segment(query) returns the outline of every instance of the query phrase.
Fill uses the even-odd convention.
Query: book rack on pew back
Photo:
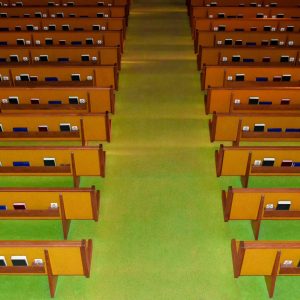
[[[248,87],[243,88],[208,88],[205,98],[205,109],[207,114],[215,112],[218,113],[264,113],[262,114],[278,112],[292,112],[296,113],[300,111],[300,88],[296,87],[273,87],[270,89],[267,87]]]
[[[300,255],[300,241],[237,241],[233,239],[231,242],[232,258],[234,273],[234,277],[237,278],[240,276],[264,276],[268,291],[269,297],[272,298],[274,294],[276,280],[278,276],[300,276],[300,269],[297,265]]]
[[[296,188],[268,188],[270,189],[262,188],[235,188],[229,187],[227,192],[223,190],[222,193],[222,203],[224,219],[225,223],[231,220],[250,220],[255,239],[258,239],[262,220],[300,220],[300,203],[299,201],[300,189]],[[290,202],[288,209],[280,209],[280,202],[283,199],[289,199],[284,201]]]
[[[296,87],[300,86],[300,68],[297,66],[294,67],[284,66],[275,67],[271,66],[250,66],[218,65],[212,65],[204,66],[201,76],[201,82],[202,90],[206,90],[210,87],[229,87],[236,88],[245,87],[249,88],[262,87]]]
[[[240,142],[246,141],[251,142],[262,142],[285,141],[300,141],[300,114],[290,113],[275,113],[266,115],[251,113],[234,113],[214,113],[211,120],[209,120],[209,125],[211,142],[220,141],[232,141],[234,146],[238,146]]]
[[[57,281],[59,276],[71,276],[69,275],[90,277],[92,250],[93,247],[92,240],[73,241],[0,241],[1,254],[6,258],[6,261],[17,252],[24,254],[28,263],[28,266],[15,266],[10,263],[6,266],[0,266],[0,275],[43,275],[48,277],[49,288],[51,297],[55,296]],[[42,263],[40,264],[34,262],[36,258],[42,258]]]
[[[24,87],[13,87],[2,89],[1,94],[2,100],[0,106],[0,113],[44,113],[48,112],[79,113],[104,113],[107,111],[114,114],[115,108],[115,91],[111,88],[76,87],[76,91],[74,88],[66,88],[58,87],[54,89],[45,87],[28,88]],[[10,103],[10,98],[17,99],[17,103]]]
[[[11,114],[0,114],[0,123],[1,127],[0,134],[0,141],[15,141],[15,142],[27,140],[44,141],[80,141],[83,146],[92,141],[105,141],[110,142],[111,136],[111,121],[108,113],[91,113],[87,114],[75,113],[70,114],[50,112],[41,115],[24,113]]]
[[[0,147],[0,160],[2,164],[0,168],[0,176],[72,176],[73,178],[74,187],[79,187],[80,179],[81,176],[105,176],[105,153],[101,144],[98,146],[71,146],[67,147],[57,146],[19,146],[21,147],[6,146]],[[45,163],[45,159],[50,158],[53,163],[48,167]]]
[[[95,185],[90,188],[33,188],[0,188],[0,197],[1,205],[7,208],[4,210],[0,210],[0,220],[61,220],[62,224],[64,239],[67,239],[71,222],[71,220],[93,220],[97,222],[99,218],[100,202],[100,191],[95,189]],[[14,203],[18,203],[21,198],[26,205],[26,209],[14,209]],[[52,207],[53,203],[57,206]]]
[[[249,177],[252,176],[299,176],[300,172],[300,147],[288,146],[238,146],[225,146],[221,144],[220,149],[215,151],[216,171],[217,177],[224,176],[240,176],[243,187],[248,187]]]

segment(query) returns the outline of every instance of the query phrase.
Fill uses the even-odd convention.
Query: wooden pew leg
[[[68,235],[71,223],[71,220],[67,220],[65,210],[63,198],[62,194],[59,195],[60,200],[60,204],[61,218],[63,231],[64,239],[66,240],[68,237]]]
[[[241,176],[241,182],[243,187],[246,188],[248,187],[250,172],[251,166],[252,154],[253,153],[249,152],[247,163],[245,174],[246,175]]]
[[[232,145],[237,147],[239,146],[242,132],[242,121],[240,118],[238,125],[237,133],[236,138],[236,139],[237,140],[233,141]]]
[[[79,187],[80,183],[80,176],[77,176],[76,168],[75,159],[74,153],[71,153],[71,163],[72,169],[73,183],[74,187]]]
[[[252,220],[251,223],[252,228],[255,239],[257,240],[259,236],[260,228],[263,214],[264,204],[264,195],[262,195],[261,198],[258,212],[256,220]]]
[[[45,260],[47,271],[48,280],[50,292],[51,298],[54,298],[56,290],[57,283],[58,277],[57,275],[53,275],[50,258],[49,255],[48,250],[44,250],[45,256]]]
[[[77,175],[74,176],[73,174],[73,183],[74,187],[77,187],[77,189],[80,185],[80,176],[75,176]]]
[[[265,276],[265,280],[269,295],[270,298],[272,298],[274,294],[275,287],[277,276],[280,260],[281,253],[279,250],[276,255],[276,256],[273,267],[272,274],[268,276]]]

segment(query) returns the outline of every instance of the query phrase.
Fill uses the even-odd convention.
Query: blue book
[[[69,60],[69,58],[65,58],[64,57],[56,59],[59,61],[57,62],[68,62]]]
[[[5,205],[0,205],[0,210],[7,210],[7,206]]]
[[[0,58],[0,62],[6,62],[6,58]]]
[[[300,167],[300,162],[293,162],[293,165],[291,166],[296,167]]]
[[[13,132],[28,132],[28,128],[26,127],[14,127],[13,130]]]
[[[249,46],[256,46],[256,42],[246,42],[246,45]]]
[[[269,81],[268,80],[268,78],[266,77],[256,77],[256,81],[261,82]]]
[[[260,101],[259,104],[264,105],[272,105],[272,101]]]
[[[49,81],[53,82],[54,81],[58,81],[58,78],[56,77],[45,77],[45,81]]]
[[[300,128],[286,128],[285,132],[300,132]]]
[[[0,45],[2,46],[6,46],[7,44],[7,42],[5,41],[0,41]]]
[[[267,131],[270,132],[282,132],[282,128],[268,128]]]
[[[52,100],[48,101],[48,104],[62,104],[62,101],[58,100]]]
[[[15,161],[17,162],[13,162],[13,166],[16,167],[25,167],[23,166],[27,167],[28,166],[29,168],[30,164],[28,161]]]
[[[82,42],[80,41],[71,41],[71,45],[82,45]]]
[[[254,59],[250,58],[245,58],[244,57],[243,62],[254,62]]]

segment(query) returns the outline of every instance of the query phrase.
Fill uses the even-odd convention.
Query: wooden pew
[[[18,46],[8,47],[0,48],[0,65],[30,65],[42,64],[46,66],[49,65],[78,65],[85,66],[116,65],[119,71],[121,67],[121,52],[119,47],[103,47],[99,48],[89,46],[85,47],[84,46],[78,47],[69,47],[63,48],[59,46],[46,46],[42,48],[40,47],[29,47],[21,48]]]
[[[250,32],[254,31],[270,33],[268,32],[280,32],[284,31],[293,32],[300,32],[300,20],[296,19],[274,19],[270,18],[258,19],[254,18],[246,19],[212,19],[194,18],[192,28],[193,38],[195,39],[199,32],[206,31],[214,31],[216,32],[221,30],[226,32],[235,31],[244,32],[242,31]]]
[[[73,241],[0,241],[0,247],[1,255],[5,258],[6,266],[0,266],[0,275],[42,275],[48,277],[49,288],[52,299],[55,295],[58,276],[84,276],[89,279],[90,275],[92,254],[92,240],[89,240]],[[26,257],[27,266],[17,266],[12,263],[12,257],[17,254]],[[25,263],[24,259],[22,262]]]
[[[241,7],[246,6],[258,7],[262,6],[269,7],[269,6],[274,7],[282,7],[280,6],[287,7],[285,6],[299,7],[300,5],[296,2],[298,1],[290,0],[238,0],[190,0],[190,5],[193,6],[222,6],[220,7],[229,6],[237,6]]]
[[[35,18],[0,18],[0,32],[15,31],[44,31],[65,31],[69,28],[69,31],[111,31],[120,30],[123,34],[123,39],[125,39],[126,31],[126,23],[124,18],[90,18],[86,19],[70,18],[41,18],[43,19]]]
[[[255,48],[255,52],[250,46],[250,48],[246,46],[229,48],[227,47],[200,47],[197,56],[197,64],[198,70],[201,70],[204,65],[231,65],[240,66],[244,65],[253,66],[259,66],[263,65],[270,66],[293,66],[298,65],[300,61],[299,57],[300,47],[285,48],[281,49],[282,48],[259,47]],[[1,57],[1,50],[0,55]]]
[[[54,89],[50,87],[37,87],[33,88],[19,87],[21,88],[14,87],[10,88],[1,89],[1,94],[0,113],[36,113],[41,114],[50,112],[77,113],[104,113],[107,111],[114,114],[115,108],[115,91],[111,88],[93,88],[87,87],[65,88],[59,87]],[[18,104],[16,104],[16,97],[18,101]]]
[[[66,147],[54,146],[24,146],[16,147],[10,146],[0,147],[0,160],[2,164],[0,168],[0,176],[72,176],[74,185],[75,187],[79,187],[80,180],[80,176],[105,176],[105,153],[103,150],[102,145],[98,146],[70,146]],[[50,158],[55,160],[55,166],[49,166],[45,163],[44,158]]]
[[[11,1],[6,0],[2,1],[2,6],[39,6],[93,6],[125,6],[130,4],[130,0],[100,0],[102,1],[94,0],[87,0],[81,1],[75,0],[68,1],[70,0],[20,0],[22,1],[15,0]]]
[[[206,89],[209,87],[261,87],[265,86],[272,87],[285,87],[300,86],[300,76],[299,67],[288,67],[257,66],[248,66],[221,65],[217,66],[204,66],[201,76],[202,89]]]
[[[45,31],[43,32],[6,32],[4,36],[2,36],[0,41],[1,47],[10,46],[19,46],[23,47],[28,46],[34,46],[38,47],[49,46],[61,46],[66,47],[73,46],[85,46],[104,47],[102,46],[111,47],[120,47],[122,53],[123,51],[123,39],[121,31],[89,31],[81,32],[61,31],[49,32]]]
[[[275,147],[269,146],[251,146],[253,147],[242,146],[238,147],[234,146],[227,146],[221,145],[219,150],[216,150],[215,156],[216,162],[216,172],[218,177],[223,176],[241,176],[241,180],[243,187],[248,187],[249,176],[299,176],[300,172],[300,167],[297,166],[300,164],[300,147],[284,146],[279,146]],[[292,166],[287,166],[289,161],[292,161]],[[274,161],[270,161],[269,157],[276,160]]]
[[[215,112],[220,113],[264,113],[289,112],[300,113],[300,88],[294,87],[272,87],[272,89],[266,87],[246,88],[208,88],[207,94],[205,97],[205,109],[207,114]]]
[[[36,65],[34,66],[22,66],[0,67],[0,74],[1,76],[0,87],[47,87],[51,86],[60,87],[102,87],[107,88],[112,87],[117,90],[118,86],[118,72],[116,66],[95,66],[91,67],[85,66],[65,66],[62,69],[60,66],[46,65]]]
[[[83,146],[92,141],[105,141],[110,142],[111,136],[111,122],[108,113],[91,113],[87,114],[77,113],[68,114],[64,113],[49,112],[40,115],[27,113],[7,114],[0,114],[0,141],[15,141],[15,142],[31,140],[36,141],[80,141]]]
[[[275,288],[276,280],[278,276],[295,276],[300,275],[300,269],[298,266],[300,254],[300,242],[296,241],[237,241],[233,239],[231,243],[232,257],[234,273],[234,277],[237,278],[240,276],[264,276],[270,299],[273,297]],[[292,261],[291,265],[288,261]]]
[[[247,220],[251,221],[253,233],[256,240],[259,238],[260,227],[263,220],[274,220],[278,221],[283,220],[300,220],[300,203],[299,199],[300,193],[300,189],[296,188],[271,188],[267,189],[261,188],[235,188],[229,187],[227,192],[223,190],[222,193],[222,203],[224,219],[225,223],[231,220]],[[280,201],[288,201],[291,203],[283,203]]]
[[[82,6],[78,7],[2,7],[1,10],[0,17],[7,18],[18,18],[28,17],[45,18],[49,17],[56,18],[72,17],[85,18],[112,18],[116,17],[119,18],[126,18],[126,7],[122,6],[106,7],[97,7]]]
[[[247,46],[252,49],[258,47],[263,46],[282,47],[300,46],[300,38],[298,33],[288,32],[227,32],[213,32],[210,31],[206,32],[199,32],[199,33],[194,42],[195,50],[196,54],[199,50],[199,46],[206,47],[211,47],[226,46],[230,47],[237,46]]]
[[[100,202],[100,191],[95,189],[95,185],[89,188],[28,188],[0,188],[0,200],[2,205],[6,207],[6,209],[0,211],[0,220],[61,220],[64,239],[67,239],[72,219],[73,220],[93,220],[97,222],[99,218]],[[14,203],[20,203],[21,198],[27,209],[14,209]]]
[[[209,120],[210,137],[211,142],[220,141],[229,141],[233,142],[233,145],[238,146],[242,141],[257,142],[290,141],[299,141],[300,137],[300,114],[298,114],[287,112],[283,112],[279,113],[275,113],[266,115],[251,113],[214,113],[211,120]],[[299,132],[293,132],[291,131],[299,129]]]
[[[300,14],[299,10],[292,7],[274,7],[276,8],[260,7],[203,7],[191,7],[190,19],[190,23],[193,24],[193,18],[208,18],[212,19],[217,18],[228,18],[232,19],[237,18],[299,18]]]

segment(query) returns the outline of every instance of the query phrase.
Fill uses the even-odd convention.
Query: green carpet
[[[96,184],[101,191],[101,219],[98,224],[90,221],[72,222],[69,239],[93,238],[94,244],[91,278],[75,277],[60,277],[58,283],[56,299],[150,300],[159,299],[181,300],[185,299],[206,300],[238,300],[269,299],[263,277],[249,277],[233,278],[230,247],[230,238],[253,240],[250,221],[223,223],[220,192],[230,185],[240,187],[240,181],[237,177],[215,178],[214,150],[219,146],[210,144],[207,123],[208,117],[204,115],[203,96],[200,91],[200,83],[184,1],[159,0],[135,0],[131,13],[120,79],[120,90],[117,94],[116,114],[113,118],[111,145],[104,145],[107,152],[107,175],[105,179],[83,177],[81,186]],[[62,239],[60,222],[39,221],[1,221],[0,226],[0,238],[5,239]],[[1,299],[49,299],[47,277],[0,276]],[[263,222],[260,239],[300,239],[300,222]],[[0,186],[72,186],[71,178],[1,178]],[[278,278],[274,299],[298,299],[299,278]],[[273,178],[250,178],[250,187],[300,186],[300,179],[287,177]]]

